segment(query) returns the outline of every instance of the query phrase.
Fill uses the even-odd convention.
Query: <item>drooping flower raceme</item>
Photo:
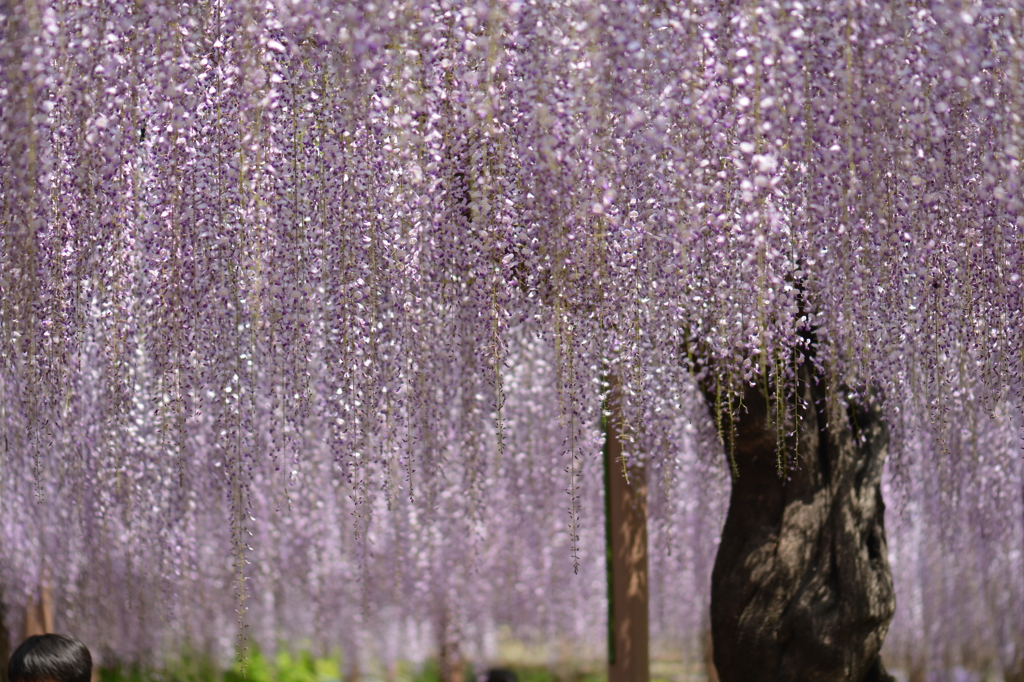
[[[557,614],[601,612],[600,409],[610,376],[622,384],[630,457],[643,459],[661,482],[652,488],[654,586],[669,595],[704,589],[716,526],[725,482],[718,455],[739,401],[704,406],[694,377],[726,396],[755,381],[773,393],[777,427],[794,429],[785,396],[808,338],[816,339],[814,360],[840,390],[830,408],[871,395],[880,400],[895,435],[893,476],[909,524],[894,532],[897,578],[917,591],[905,621],[911,631],[957,601],[929,575],[934,565],[956,577],[1008,566],[1006,588],[977,597],[977,614],[998,614],[988,633],[996,658],[1020,655],[1020,414],[1023,325],[1021,287],[1024,7],[1014,0],[985,4],[754,3],[442,2],[47,2],[2,4],[0,327],[4,585],[22,596],[46,569],[64,586],[64,606],[108,604],[109,618],[75,612],[115,653],[130,657],[216,632],[233,641],[237,611],[270,643],[276,632],[324,632],[355,652],[370,631],[411,642],[397,622],[468,642],[506,622],[537,634],[565,625]],[[972,552],[930,558],[915,542],[934,525]],[[667,606],[661,616],[695,637],[701,621]],[[571,636],[600,645],[601,630],[581,615]],[[545,624],[516,609],[530,595],[547,603]],[[937,651],[964,643],[963,633],[927,632]],[[554,580],[564,560],[585,577],[572,586]],[[780,452],[780,473],[800,463]]]

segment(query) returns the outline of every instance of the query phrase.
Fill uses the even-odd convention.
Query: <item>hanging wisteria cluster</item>
[[[809,337],[818,341],[813,361],[843,389],[834,402],[877,394],[895,435],[892,480],[906,524],[892,531],[898,590],[917,590],[899,606],[892,647],[930,645],[924,659],[954,661],[971,636],[984,637],[994,660],[1022,658],[1020,410],[1024,356],[1024,214],[1020,162],[1024,141],[1024,6],[1017,2],[600,2],[593,0],[332,2],[30,0],[0,3],[0,233],[1,578],[8,594],[26,596],[45,571],[61,586],[65,606],[91,604],[66,616],[125,658],[205,639],[230,648],[239,621],[268,643],[283,632],[315,633],[356,652],[371,631],[398,647],[419,637],[470,642],[505,624],[542,639],[557,630],[601,648],[604,585],[599,423],[603,393],[613,377],[627,396],[621,416],[633,457],[651,469],[653,587],[667,595],[654,615],[665,638],[700,640],[707,579],[729,476],[722,456],[744,381],[775,390],[773,420],[781,431],[795,428],[784,394]],[[961,608],[989,621],[976,628],[933,616]],[[963,604],[957,581],[968,574],[983,587]],[[709,411],[695,382],[725,397]],[[936,527],[948,544],[924,547]]]

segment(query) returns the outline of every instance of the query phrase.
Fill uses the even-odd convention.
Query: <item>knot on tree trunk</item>
[[[879,485],[888,444],[888,429],[877,410],[863,404],[832,411],[834,423],[827,423],[827,385],[812,373],[809,361],[799,369],[796,394],[790,396],[790,408],[797,416],[786,446],[791,453],[781,478],[778,472],[777,425],[771,422],[772,407],[760,388],[747,387],[735,427],[734,457],[738,476],[733,478],[730,505],[712,576],[711,618],[715,664],[722,682],[854,682],[892,679],[881,664],[879,652],[896,606],[883,524],[884,506]]]

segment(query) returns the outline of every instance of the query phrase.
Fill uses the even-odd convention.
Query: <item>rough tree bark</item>
[[[797,434],[795,467],[784,482],[777,474],[776,429],[769,418],[769,404],[759,387],[746,389],[736,428],[734,448],[738,477],[733,479],[729,510],[712,576],[711,619],[715,667],[722,682],[869,682],[892,679],[883,668],[879,652],[896,606],[883,522],[884,506],[879,485],[888,444],[888,429],[878,413],[870,408],[851,406],[838,424],[827,424],[826,398],[829,387],[805,362],[800,372]]]

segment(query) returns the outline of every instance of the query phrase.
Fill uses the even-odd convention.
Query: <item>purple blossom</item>
[[[891,545],[899,604],[887,653],[913,662],[966,661],[968,649],[998,666],[1024,657],[1024,508],[1020,443],[1024,325],[1021,174],[1024,46],[1017,0],[971,5],[770,2],[762,5],[542,2],[213,3],[43,1],[1,5],[0,70],[0,424],[0,581],[13,603],[23,603],[44,575],[57,586],[57,623],[82,633],[93,648],[130,661],[163,657],[187,642],[214,642],[224,655],[242,629],[270,649],[282,635],[385,660],[423,654],[440,622],[483,653],[500,625],[534,642],[563,638],[592,653],[604,646],[599,422],[604,381],[612,371],[621,379],[632,456],[652,469],[652,601],[664,650],[700,647],[711,557],[724,510],[727,470],[711,414],[694,388],[695,367],[735,391],[759,377],[784,386],[796,377],[787,360],[812,329],[823,343],[817,359],[836,385],[880,387],[896,448],[887,479],[898,510]]]

